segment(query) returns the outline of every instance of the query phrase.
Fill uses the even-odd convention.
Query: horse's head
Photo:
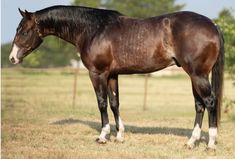
[[[39,32],[36,19],[34,14],[29,12],[25,10],[25,12],[19,9],[19,11],[23,18],[22,19],[17,28],[17,31],[12,45],[12,49],[10,54],[9,59],[13,64],[17,64],[23,61],[23,58],[27,56],[29,54],[35,49],[42,43],[42,39]]]

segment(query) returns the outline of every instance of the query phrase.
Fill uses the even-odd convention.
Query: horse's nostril
[[[15,63],[15,60],[13,56],[10,60],[12,63]]]

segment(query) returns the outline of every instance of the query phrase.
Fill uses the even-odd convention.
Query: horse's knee
[[[113,97],[109,97],[109,101],[111,110],[113,111],[118,110],[119,107],[119,103],[118,98]]]
[[[118,101],[110,101],[110,106],[112,110],[117,110],[119,106],[119,105]]]
[[[204,106],[201,102],[197,101],[195,104],[195,108],[197,113],[203,113],[205,111],[205,107]]]
[[[107,109],[107,100],[103,99],[105,98],[99,97],[98,98],[98,104],[100,111],[106,111]]]
[[[205,105],[208,110],[214,110],[216,104],[216,100],[214,92],[212,91],[210,96],[203,98],[203,101]]]

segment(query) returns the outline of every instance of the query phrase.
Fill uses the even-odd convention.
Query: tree
[[[146,0],[142,1],[134,0],[114,0],[110,1],[107,1],[107,4],[106,4],[108,8],[117,9],[125,14],[129,16],[144,18],[145,17],[149,17],[167,13],[172,12],[178,11],[182,9],[184,5],[176,5],[174,2],[174,0]]]
[[[75,5],[85,6],[92,7],[98,8],[96,7],[101,7],[102,3],[102,0],[73,0],[75,1],[71,3]]]
[[[11,45],[12,46],[10,43],[6,43],[8,44],[1,45],[1,67],[6,67],[10,66],[9,57],[11,49]]]
[[[175,4],[175,0],[141,0],[143,1],[135,0],[74,0],[73,4],[85,6],[106,8],[117,10],[126,15],[136,17],[141,17],[139,18],[154,16],[167,13],[172,12],[178,11],[182,9],[184,5],[177,5]]]
[[[235,19],[232,15],[232,11],[228,9],[224,9],[219,13],[219,17],[214,21],[221,27],[224,37],[225,45],[225,67],[229,74],[233,76],[234,79],[235,73]]]
[[[235,18],[232,15],[232,11],[228,9],[224,9],[219,13],[219,17],[214,21],[221,27],[224,37],[225,45],[225,67],[226,71],[228,71],[231,78],[235,81]],[[225,104],[224,108],[224,112],[227,113],[229,113],[235,105],[235,101],[234,99],[230,99],[225,97],[224,100],[224,104]],[[235,86],[235,82],[234,81],[234,84]]]

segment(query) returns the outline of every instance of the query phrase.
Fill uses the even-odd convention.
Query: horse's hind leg
[[[108,81],[108,93],[110,105],[112,112],[113,112],[116,124],[116,128],[117,132],[116,141],[119,142],[123,142],[124,140],[124,126],[120,117],[119,108],[119,98],[118,81],[118,75],[113,75],[115,76],[111,76]]]
[[[207,107],[209,120],[209,137],[208,148],[212,149],[216,149],[216,145],[215,145],[217,134],[218,119],[217,118],[217,109],[216,105],[217,103],[214,92],[212,92],[211,97],[208,101],[207,101],[210,106],[211,107]]]
[[[98,74],[98,73],[93,72],[89,72],[90,78],[92,82],[93,86],[95,90],[96,95],[98,103],[98,106],[101,114],[102,126],[101,134],[99,136],[96,141],[101,144],[106,143],[107,139],[107,135],[111,134],[110,133],[110,128],[108,116],[107,107],[107,79],[108,75],[105,73]]]
[[[204,104],[202,100],[196,91],[193,85],[192,84],[193,93],[195,101],[195,107],[196,115],[194,124],[194,128],[191,136],[187,143],[188,148],[193,148],[195,144],[196,141],[200,139],[201,135],[201,130],[202,124],[205,108]]]
[[[208,147],[214,149],[215,147],[215,143],[217,135],[217,126],[216,103],[216,99],[214,93],[211,88],[211,86],[208,79],[208,75],[200,75],[202,76],[196,75],[192,75],[191,78],[193,85],[193,86],[200,97],[201,99],[208,111],[209,121],[209,140]]]

